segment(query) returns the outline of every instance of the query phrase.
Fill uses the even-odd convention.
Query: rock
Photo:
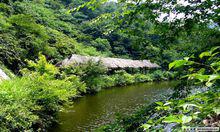
[[[9,80],[10,79],[2,69],[0,69],[0,80]]]

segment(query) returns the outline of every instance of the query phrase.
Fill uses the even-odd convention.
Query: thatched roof
[[[99,61],[105,66],[108,68],[114,69],[117,68],[128,68],[126,67],[135,68],[145,68],[143,67],[152,68],[159,68],[160,66],[154,63],[152,63],[148,60],[133,60],[129,59],[113,58],[108,57],[104,58],[105,57],[99,57],[85,56],[73,54],[70,58],[67,58],[60,63],[59,65],[64,66],[75,65],[84,64],[90,61],[95,62],[99,62]]]

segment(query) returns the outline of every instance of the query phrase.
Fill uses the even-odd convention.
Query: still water
[[[115,87],[108,89],[102,91],[94,95],[89,95],[81,98],[76,101],[71,107],[65,108],[65,110],[59,113],[59,120],[60,124],[52,128],[51,132],[78,132],[91,131],[103,124],[111,122],[115,119],[115,114],[119,113],[124,114],[129,114],[135,111],[139,107],[146,105],[153,101],[163,98],[166,94],[171,92],[176,82],[156,82],[152,83],[142,83],[128,86],[120,87]]]

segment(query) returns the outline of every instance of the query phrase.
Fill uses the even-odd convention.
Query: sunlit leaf
[[[143,124],[142,126],[144,129],[145,132],[147,130],[152,126],[148,124]]]
[[[197,74],[190,74],[188,75],[188,79],[189,79],[193,80],[191,79],[197,79],[201,82],[203,82],[208,81],[209,77],[209,75]]]
[[[188,61],[189,59],[189,57],[183,57],[185,58],[183,59]]]
[[[154,102],[157,104],[161,106],[163,106],[163,102]]]
[[[198,72],[200,74],[204,74],[206,69],[205,68],[201,68]]]
[[[206,56],[211,56],[211,53],[208,51],[204,52],[202,52],[199,56],[201,59]]]
[[[220,75],[218,74],[214,74],[209,76],[209,81],[220,79]]]
[[[213,47],[210,51],[213,53],[215,50],[220,49],[220,46],[216,46],[218,47]]]
[[[208,87],[210,87],[214,84],[211,82],[207,82],[204,84]]]
[[[193,119],[192,118],[191,116],[187,116],[183,115],[182,120],[183,125],[184,124],[189,122]]]
[[[216,62],[214,62],[209,65],[213,66],[220,66],[220,61]]]
[[[182,123],[182,120],[177,117],[179,116],[175,115],[171,115],[171,116],[164,118],[165,119],[161,122],[168,123]]]
[[[172,103],[173,102],[167,102],[163,105],[166,106]]]
[[[209,78],[207,82],[206,81],[206,86],[211,87],[215,81],[216,80],[220,79],[220,75],[216,74],[212,74],[214,75],[209,75]]]
[[[213,107],[213,111],[218,115],[220,114],[220,107],[217,108],[216,106],[214,109]]]
[[[188,69],[190,72],[194,71],[194,68],[190,68]]]
[[[200,108],[198,105],[190,103],[186,103],[179,106],[182,107],[183,107],[184,110],[186,110],[190,107],[195,107]]]
[[[169,64],[169,69],[176,68],[177,68],[186,64],[189,64],[189,61],[187,60],[177,60]]]

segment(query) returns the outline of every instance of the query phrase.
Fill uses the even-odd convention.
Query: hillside
[[[163,131],[171,128],[176,131],[180,131],[188,127],[196,126],[219,127],[220,109],[219,105],[220,87],[220,21],[219,17],[220,5],[218,0],[196,1],[181,0],[163,1],[147,0],[143,1],[129,0],[116,1],[96,0],[0,0],[0,71],[1,75],[0,82],[0,131],[47,131],[60,125],[59,118],[63,118],[67,124],[76,123],[67,127],[71,131],[77,130],[81,131],[85,130],[92,131],[95,127],[102,126],[97,130],[104,131]],[[78,120],[73,116],[59,117],[59,112],[64,111],[72,115],[76,109],[74,105],[77,97],[84,101],[77,100],[79,113]],[[65,106],[74,107],[69,111]],[[120,114],[112,115],[120,112],[126,116]],[[108,93],[106,88],[111,88]],[[105,122],[102,118],[108,118]],[[110,114],[113,119],[109,119]],[[118,100],[122,102],[117,104]]]
[[[37,1],[17,1],[13,2],[11,1],[1,2],[0,5],[0,44],[1,42],[0,51],[0,57],[3,63],[9,68],[14,71],[18,70],[25,65],[25,59],[33,60],[37,58],[39,52],[47,56],[47,57],[51,62],[56,63],[74,53],[76,54],[89,55],[95,55],[93,56],[101,55],[105,56],[110,54],[112,52],[104,50],[107,48],[98,50],[94,47],[86,43],[91,43],[95,45],[100,42],[106,44],[108,47],[109,43],[106,39],[97,38],[99,39],[94,38],[88,34],[86,34],[81,31],[83,22],[91,19],[97,15],[94,13],[87,14],[82,12],[72,14],[68,12],[68,4],[61,1],[55,1],[51,0],[47,1]],[[98,13],[104,13],[105,11],[100,12]]]
[[[202,49],[207,48],[207,42],[212,41],[209,37],[216,38],[218,37],[218,32],[214,32],[204,27],[199,27],[195,26],[192,30],[191,37],[188,37],[186,30],[180,30],[179,37],[172,33],[166,33],[169,27],[161,25],[155,25],[148,20],[144,22],[138,20],[129,24],[125,21],[126,17],[120,14],[121,10],[123,9],[123,5],[114,3],[114,2],[107,3],[94,9],[86,7],[81,8],[77,11],[73,10],[87,1],[64,1],[60,0],[56,1],[52,0],[46,0],[18,1],[5,0],[0,3],[0,26],[0,41],[1,45],[0,50],[0,56],[2,63],[12,70],[16,72],[26,65],[25,59],[32,60],[36,59],[39,52],[46,55],[47,59],[54,64],[72,54],[90,55],[97,56],[105,56],[140,59],[148,59],[161,65],[166,68],[169,62],[181,58],[194,52],[200,52]],[[215,44],[218,42],[212,42],[210,46]],[[121,23],[125,23],[120,26],[117,25]],[[124,19],[117,19],[121,17]],[[204,37],[206,39],[199,39]],[[207,32],[201,32],[205,30]]]

